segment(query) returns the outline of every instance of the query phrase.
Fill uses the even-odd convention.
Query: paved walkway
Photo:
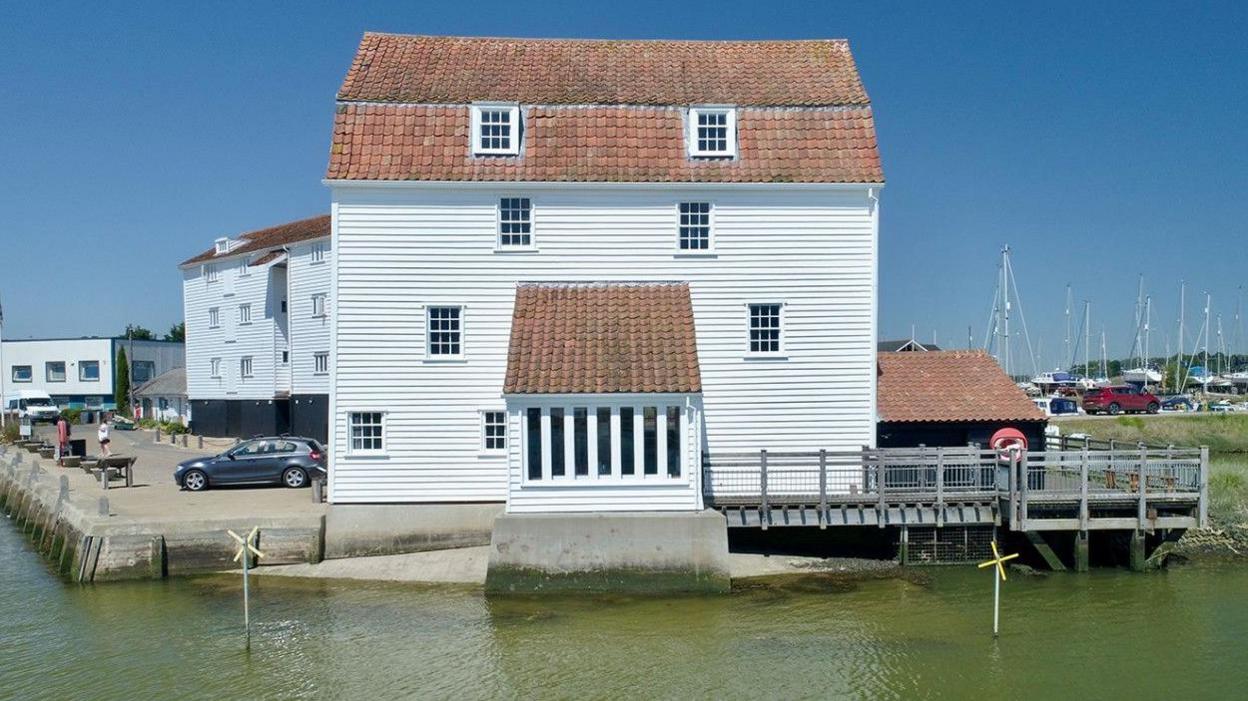
[[[282,487],[234,487],[211,489],[197,493],[183,491],[174,483],[172,475],[179,461],[220,451],[233,442],[217,440],[207,442],[204,451],[154,442],[155,432],[146,430],[126,431],[112,430],[112,454],[137,457],[133,487],[125,489],[123,481],[113,480],[107,493],[101,488],[98,480],[79,469],[57,467],[49,460],[41,461],[49,471],[69,476],[70,498],[76,502],[107,496],[111,515],[133,522],[263,519],[306,516],[315,518],[325,513],[326,505],[312,503],[310,489],[289,489]],[[72,438],[87,438],[87,454],[97,454],[99,450],[93,426],[74,426]],[[37,436],[54,441],[55,427],[42,425],[37,428]]]

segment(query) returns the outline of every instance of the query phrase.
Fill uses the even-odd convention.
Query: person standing
[[[56,422],[57,442],[56,461],[58,466],[63,466],[63,458],[68,453],[70,430],[69,424],[65,416],[61,415]]]
[[[111,456],[111,451],[109,445],[111,441],[110,432],[110,427],[107,420],[102,420],[97,431],[97,438],[100,445],[101,453],[105,458]]]

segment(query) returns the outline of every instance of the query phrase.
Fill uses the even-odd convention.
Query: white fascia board
[[[255,251],[245,254],[227,254],[196,262],[179,264],[177,268],[184,270],[211,263],[236,260],[244,255],[260,255],[277,250],[289,251],[291,247],[308,243],[319,241],[326,241],[332,238],[331,234],[325,234],[327,235],[314,238],[304,239],[294,242],[273,246],[259,251]]]
[[[884,188],[884,183],[801,183],[727,182],[663,182],[511,181],[429,181],[421,180],[399,181],[323,179],[322,184],[330,188],[353,189],[417,189],[435,190],[496,189],[500,188],[542,190],[579,189],[642,190],[704,190],[711,189],[744,191],[753,190],[776,191],[846,191],[880,189]]]

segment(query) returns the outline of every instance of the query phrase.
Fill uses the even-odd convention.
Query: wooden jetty
[[[1074,560],[1077,570],[1087,567],[1087,540],[1089,531],[1125,531],[1131,533],[1131,563],[1143,570],[1150,556],[1144,551],[1148,534],[1162,534],[1154,555],[1162,558],[1183,530],[1207,526],[1209,449],[1085,440],[1055,439],[1043,450],[1002,453],[973,446],[870,449],[839,451],[726,453],[706,454],[703,460],[703,494],[707,506],[724,513],[731,528],[875,526],[900,528],[903,561],[909,528],[923,527],[993,526],[1024,534],[1052,567],[1063,567],[1048,545],[1044,534],[1059,531],[1076,532]]]

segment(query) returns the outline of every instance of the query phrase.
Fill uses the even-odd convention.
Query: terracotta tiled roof
[[[880,183],[883,179],[870,104],[846,41],[627,41],[432,37],[366,33],[340,91],[327,177],[334,180],[636,182]],[[700,103],[737,106],[738,158],[721,160],[688,158],[685,140],[685,110]],[[470,102],[515,101],[523,111],[521,153],[516,156],[472,156],[470,145]]]
[[[617,107],[534,107],[526,109],[523,154],[519,157],[473,157],[469,149],[470,108],[466,106],[411,106],[342,104],[336,116],[327,178],[372,180],[621,182],[834,182],[875,183],[883,180],[872,115],[868,108],[812,110],[742,109],[738,117],[739,158],[730,161],[687,158],[682,115],[678,108]]]
[[[213,247],[183,262],[183,266],[207,261],[220,257],[228,257],[257,252],[302,241],[330,236],[332,218],[328,215],[322,215],[242,234],[235,238],[243,240],[240,245],[236,245],[227,252],[218,256]]]
[[[272,250],[252,260],[249,264],[249,266],[261,266],[278,260],[284,258],[285,254],[280,250]]]
[[[425,36],[366,33],[337,97],[344,101],[423,103],[468,103],[476,101],[512,101],[526,104],[671,105],[716,104],[786,106],[865,105],[869,103],[846,40],[768,41],[665,41],[537,39]]]
[[[1044,421],[1045,416],[1002,370],[995,360],[984,351],[932,351],[928,352],[878,352],[879,373],[877,391],[877,407],[880,420],[894,422],[970,421]]]
[[[687,283],[639,284],[551,284],[520,284],[516,292],[504,393],[688,393],[701,391],[693,313]]]

